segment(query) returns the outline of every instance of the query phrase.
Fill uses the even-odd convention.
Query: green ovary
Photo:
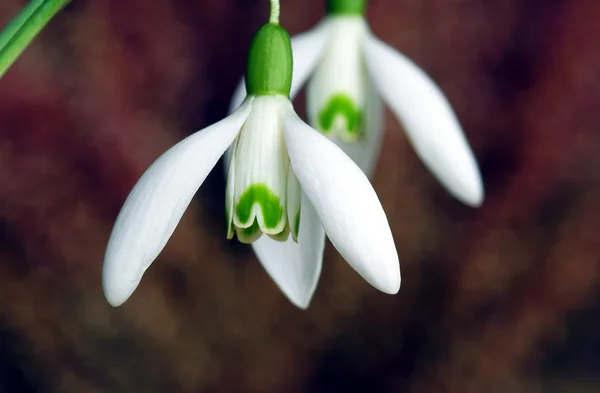
[[[319,127],[324,134],[329,133],[332,129],[338,116],[340,116],[345,119],[346,127],[343,137],[349,141],[356,141],[361,136],[362,126],[362,112],[354,103],[352,99],[342,94],[337,94],[332,96],[324,108],[318,115],[318,121]]]
[[[281,205],[280,198],[274,193],[264,184],[254,184],[247,189],[241,196],[236,208],[236,214],[240,222],[247,224],[251,217],[253,207],[256,203],[260,207],[264,223],[265,229],[275,229],[284,217],[284,207]]]

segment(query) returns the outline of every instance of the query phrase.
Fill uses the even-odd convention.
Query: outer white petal
[[[369,33],[365,35],[364,50],[367,67],[378,89],[392,110],[402,123],[417,154],[425,164],[445,187],[456,197],[465,203],[474,206],[480,205],[483,199],[483,187],[476,161],[457,119],[447,99],[439,88],[426,73],[404,56]]]
[[[292,83],[290,96],[293,100],[312,72],[316,67],[321,57],[327,41],[329,29],[325,22],[321,22],[314,28],[291,38],[291,42],[293,55],[293,68]],[[230,112],[238,108],[246,96],[245,82],[243,76],[234,93],[230,107]]]
[[[251,244],[259,260],[265,269],[288,299],[299,308],[307,309],[317,285],[321,270],[325,240],[324,231],[316,212],[310,201],[302,194],[300,226],[298,242],[294,242],[291,237],[284,242],[279,242],[265,236]]]
[[[232,99],[229,109],[229,113],[231,113],[235,111],[242,103],[246,97],[247,95],[245,87],[245,80],[243,76],[242,78],[235,90]]]
[[[326,233],[335,247],[351,266],[372,285],[384,292],[392,294],[398,292],[400,285],[400,274],[398,257],[388,221],[378,198],[367,178],[358,166],[339,148],[325,137],[305,124],[294,112],[290,111],[284,126],[286,143],[292,167],[307,197],[313,204],[320,218]]]
[[[185,139],[174,146],[157,159],[143,175],[135,186],[126,200],[119,214],[109,240],[103,266],[103,287],[106,298],[111,305],[118,306],[125,302],[137,287],[144,272],[164,247],[196,192],[225,150],[234,140],[251,109],[252,99],[249,99],[233,114],[221,121]]]
[[[292,38],[292,47],[294,64],[293,65],[293,74],[290,98],[294,99],[308,78],[315,69],[321,58],[327,42],[330,31],[329,27],[326,21],[322,21],[317,26],[310,30]]]

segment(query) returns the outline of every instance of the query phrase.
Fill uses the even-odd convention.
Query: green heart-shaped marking
[[[362,113],[360,109],[356,107],[352,99],[345,95],[341,94],[337,94],[332,96],[325,107],[320,112],[318,116],[319,127],[325,134],[331,131],[331,129],[337,116],[341,116],[346,119],[346,133],[353,138],[351,139],[356,139],[360,136],[362,123]]]
[[[254,184],[249,187],[241,196],[236,208],[236,214],[240,222],[245,223],[249,222],[253,207],[256,203],[260,206],[265,226],[263,229],[275,229],[283,218],[284,213],[284,209],[280,202],[280,198],[264,184]]]

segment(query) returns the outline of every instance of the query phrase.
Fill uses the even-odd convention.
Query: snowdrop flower
[[[334,141],[370,176],[377,162],[382,138],[382,99],[401,122],[418,156],[450,193],[463,202],[472,206],[479,206],[482,202],[484,193],[480,174],[475,159],[451,106],[437,85],[416,65],[400,53],[376,38],[370,30],[364,18],[366,0],[327,0],[327,17],[315,28],[292,39],[295,66],[291,94],[292,99],[309,78],[306,93],[308,121],[312,126]],[[244,86],[240,85],[234,96],[231,108],[237,108],[245,95]]]
[[[125,302],[138,285],[144,272],[163,249],[197,190],[225,151],[231,146],[232,150],[226,194],[228,237],[236,235],[241,242],[262,244],[256,249],[265,267],[292,301],[300,307],[307,307],[320,273],[325,233],[340,253],[357,272],[379,290],[392,294],[399,290],[400,276],[398,257],[386,216],[375,192],[363,172],[340,148],[302,121],[294,111],[289,97],[292,77],[292,52],[289,36],[272,15],[271,22],[259,29],[250,46],[246,74],[247,98],[229,117],[183,140],[165,153],[146,171],[130,193],[118,217],[108,243],[103,269],[103,286],[105,295],[110,304],[117,306]]]

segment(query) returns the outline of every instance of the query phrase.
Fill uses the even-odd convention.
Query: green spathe
[[[360,136],[360,132],[362,125],[362,114],[360,109],[356,107],[352,99],[342,94],[336,94],[331,97],[327,104],[320,112],[318,116],[318,121],[319,127],[324,134],[328,133],[331,129],[337,116],[343,117],[346,121],[346,133],[349,139],[356,140]]]
[[[284,214],[284,209],[281,205],[280,197],[273,192],[264,184],[254,184],[247,189],[241,196],[236,208],[236,214],[240,222],[247,224],[251,217],[252,209],[255,204],[259,205],[262,213],[265,229],[272,229],[276,228],[283,218]]]
[[[269,23],[262,26],[257,32],[253,38],[249,48],[245,80],[247,93],[249,95],[281,95],[289,97],[292,80],[292,73],[293,61],[291,45],[289,34],[279,24]]]
[[[366,0],[327,0],[327,14],[332,15],[364,15],[366,7]]]

